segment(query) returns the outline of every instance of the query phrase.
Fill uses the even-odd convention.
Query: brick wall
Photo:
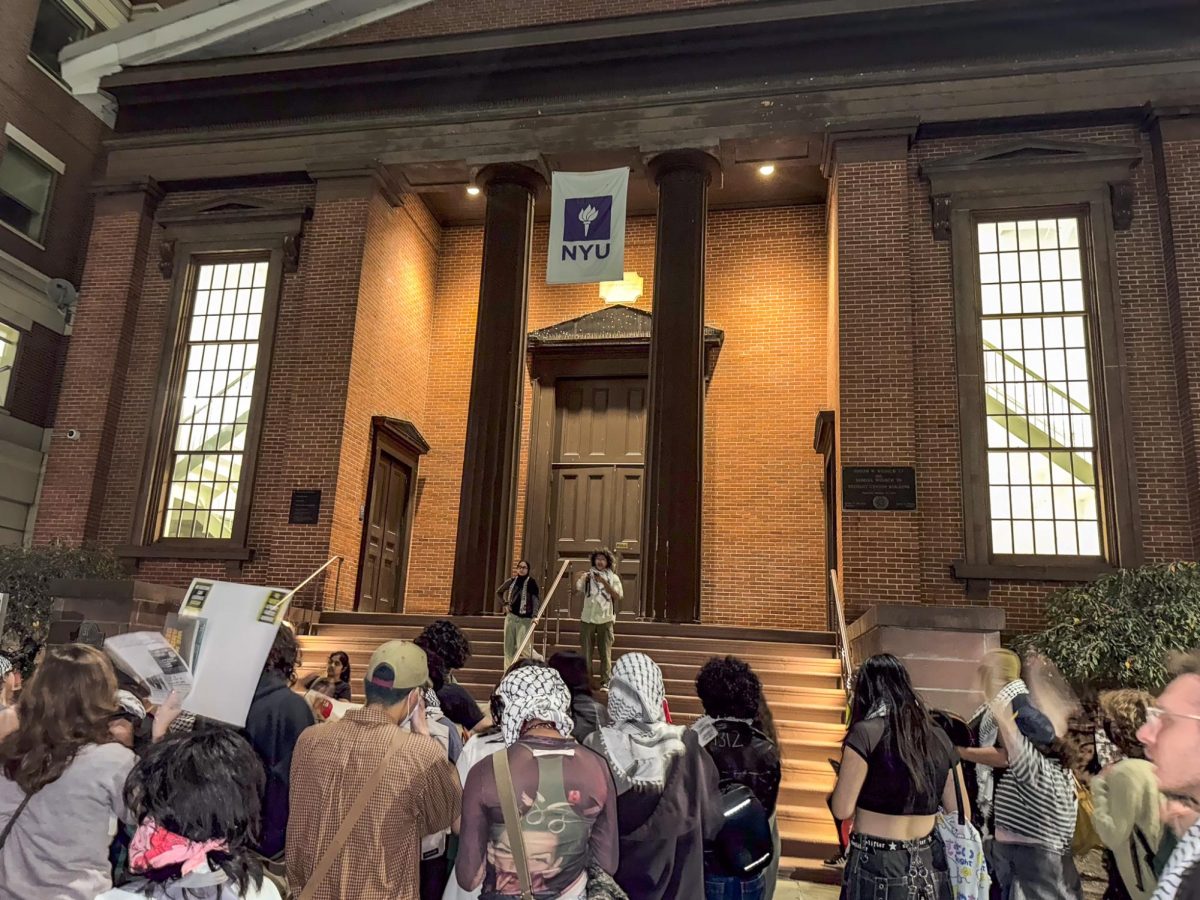
[[[0,249],[52,277],[64,277],[78,284],[90,220],[91,203],[87,188],[98,171],[97,164],[102,154],[100,143],[110,130],[70,94],[68,90],[28,59],[39,0],[5,0],[3,26],[0,30],[0,155],[5,145],[4,124],[10,122],[64,163],[67,171],[57,179],[47,231],[40,247],[0,225]]]
[[[8,411],[16,418],[44,427],[51,425],[61,376],[60,355],[67,341],[64,336],[38,323],[33,323],[31,330],[21,330],[18,353],[9,388]]]
[[[825,336],[826,292],[824,208],[811,206],[713,213],[709,219],[706,322],[725,331],[725,343],[706,399],[703,620],[748,625],[768,620],[780,627],[823,627],[823,546],[820,459],[811,449],[812,424],[825,399]],[[420,506],[415,524],[407,595],[409,612],[441,612],[446,610],[452,569],[480,265],[481,230],[455,227],[444,233],[434,320],[427,435],[432,448],[422,465]],[[595,285],[548,287],[545,282],[546,225],[535,227],[528,329],[537,329],[602,308]],[[650,310],[653,291],[654,220],[639,217],[628,224],[626,268],[645,277],[644,295],[637,307]],[[532,398],[526,383],[519,478],[515,555],[521,554]]]
[[[368,219],[341,450],[330,552],[344,556],[342,606],[352,607],[363,532],[363,519],[371,459],[371,418],[376,415],[411,420],[422,432],[428,427],[427,400],[440,227],[417,197],[408,197],[403,208],[393,208],[377,194],[371,204]]]
[[[747,0],[590,0],[582,3],[563,0],[489,0],[485,4],[474,0],[434,0],[416,8],[378,21],[330,39],[325,45],[357,44],[468,33],[501,29],[609,18],[659,12],[670,12],[725,5],[737,5]]]
[[[909,281],[907,170],[904,158],[885,158],[894,152],[894,141],[839,144],[836,168],[839,390],[837,427],[840,463],[845,466],[912,465],[917,462],[913,413],[914,334],[912,288]],[[843,511],[840,516],[840,568],[849,618],[876,602],[908,602],[919,598],[919,513]]]

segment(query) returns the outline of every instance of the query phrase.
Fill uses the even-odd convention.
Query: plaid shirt
[[[458,776],[443,747],[432,739],[400,730],[378,706],[349,711],[341,721],[321,724],[302,732],[293,756],[286,856],[289,885],[297,893],[303,888],[389,745],[396,746],[384,776],[325,879],[314,894],[314,900],[417,900],[419,891],[419,845],[422,837],[449,827],[460,814],[461,790]]]

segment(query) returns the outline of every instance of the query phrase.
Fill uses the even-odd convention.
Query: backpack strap
[[[34,794],[30,793],[25,795],[21,802],[0,833],[0,849],[3,848],[9,836],[13,829],[18,818],[28,805]]]
[[[508,758],[508,749],[504,748],[492,755],[498,793],[504,818],[505,827],[518,876],[522,900],[534,900],[518,806]]]
[[[399,742],[393,741],[364,785],[343,820],[341,825],[314,868],[302,890],[297,896],[297,900],[311,900],[327,876],[334,862],[344,847],[352,831],[361,818],[369,801],[384,778],[390,762],[396,752]]]

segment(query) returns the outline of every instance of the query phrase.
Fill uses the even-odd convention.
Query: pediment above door
[[[648,360],[653,317],[651,313],[625,305],[613,305],[528,333],[527,346],[531,359],[531,368],[537,375],[543,357],[553,356],[560,359],[564,356],[595,359],[607,356],[626,358],[640,357]],[[706,325],[704,331],[706,381],[711,381],[724,339],[724,331]]]

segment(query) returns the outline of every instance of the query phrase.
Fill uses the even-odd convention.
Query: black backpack
[[[721,787],[721,805],[725,823],[713,842],[712,849],[721,867],[727,875],[748,879],[753,878],[766,869],[774,857],[774,851],[769,814],[750,788],[738,782],[730,782]]]

